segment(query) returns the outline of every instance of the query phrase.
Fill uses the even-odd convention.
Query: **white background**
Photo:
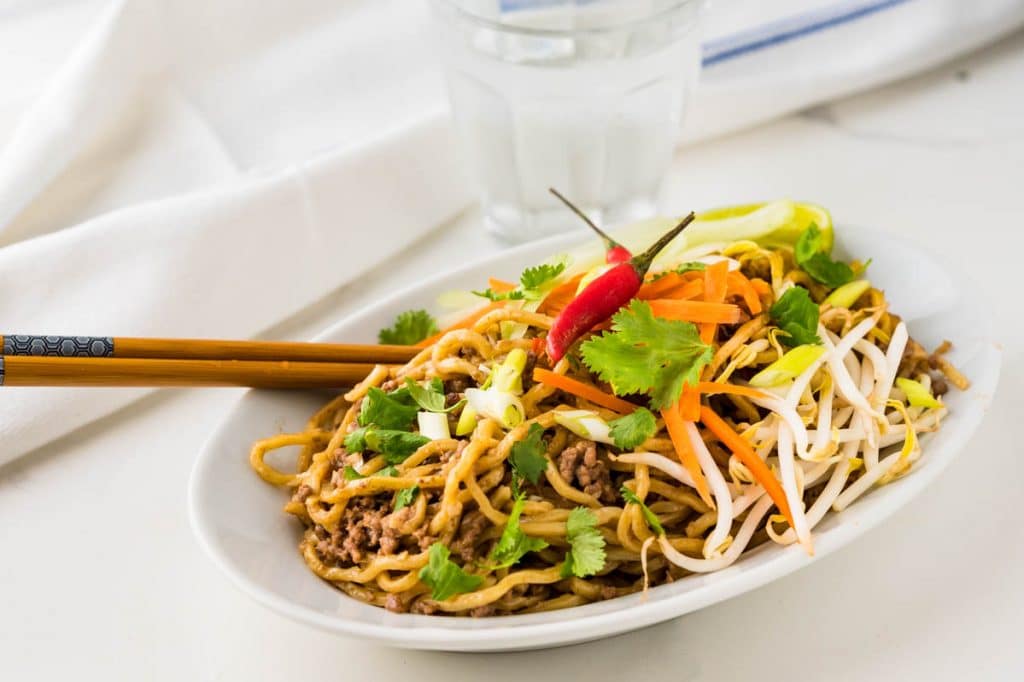
[[[681,150],[671,173],[665,198],[677,210],[781,196],[810,199],[829,207],[839,222],[877,225],[900,232],[971,272],[995,304],[1006,354],[1000,391],[978,436],[936,484],[883,527],[809,568],[743,597],[672,622],[625,636],[564,649],[498,656],[398,651],[313,631],[262,609],[237,592],[201,553],[187,526],[185,484],[198,448],[238,393],[232,390],[165,391],[0,470],[0,679],[76,679],[243,680],[378,678],[428,680],[733,680],[1021,679],[1024,674],[1024,548],[1020,512],[1024,474],[1020,393],[1024,386],[1024,331],[1021,296],[1024,247],[1024,33],[991,48],[918,78],[787,118],[754,130]],[[479,217],[471,212],[412,246],[394,266],[329,296],[313,309],[273,331],[276,337],[302,338],[358,307],[443,266],[496,251],[501,246],[479,230]]]

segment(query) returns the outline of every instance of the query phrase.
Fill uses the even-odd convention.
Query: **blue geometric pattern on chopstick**
[[[3,355],[38,356],[75,357],[111,357],[114,353],[114,345],[112,337],[70,336],[4,335],[3,340]]]

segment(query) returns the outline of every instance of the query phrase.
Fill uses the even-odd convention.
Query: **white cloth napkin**
[[[44,3],[0,0],[0,285],[0,333],[251,337],[367,271],[467,206],[473,198],[454,151],[441,76],[427,46],[424,4],[395,0],[322,0],[259,2],[239,0],[129,0]],[[992,40],[1024,21],[1024,6],[1013,0],[938,0],[854,2],[720,0],[710,11],[705,56],[708,65],[686,130],[689,140],[726,132],[832,97],[897,78]],[[0,389],[0,464],[136,400],[145,390]]]

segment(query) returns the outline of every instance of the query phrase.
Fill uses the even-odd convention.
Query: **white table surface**
[[[848,548],[765,588],[677,620],[618,638],[563,649],[508,655],[465,655],[400,651],[321,633],[264,610],[237,591],[202,554],[187,525],[185,486],[197,449],[240,392],[232,390],[167,391],[0,469],[0,680],[83,679],[256,680],[303,679],[517,680],[916,680],[1021,679],[1024,674],[1024,534],[1019,517],[1024,473],[1019,391],[1024,388],[1024,333],[1020,287],[1024,266],[1024,33],[998,45],[920,77],[679,152],[665,193],[670,207],[679,209],[791,195],[825,204],[840,222],[878,225],[900,232],[970,269],[1004,316],[999,323],[1006,352],[1001,386],[991,412],[971,446],[933,487],[884,525]],[[435,270],[441,254],[467,259],[499,250],[472,212],[409,248],[400,267],[326,297],[321,304],[274,331],[274,337],[300,338],[394,288]]]

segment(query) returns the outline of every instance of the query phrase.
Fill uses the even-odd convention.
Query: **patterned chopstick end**
[[[72,336],[4,335],[3,340],[3,355],[73,357],[112,357],[114,353],[114,342],[112,337]]]

